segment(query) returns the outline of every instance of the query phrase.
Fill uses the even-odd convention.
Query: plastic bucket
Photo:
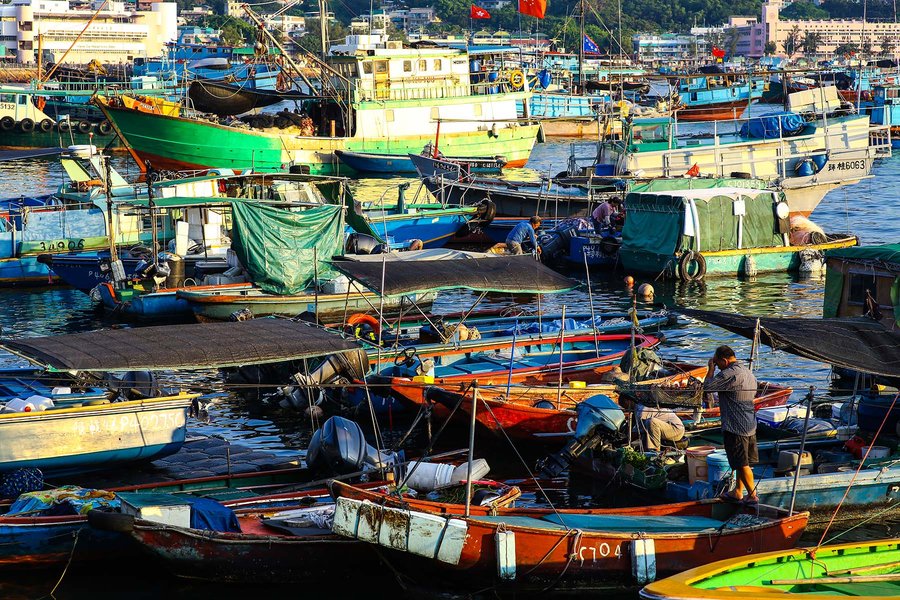
[[[718,450],[706,456],[707,470],[707,477],[709,482],[716,483],[720,481],[729,474],[732,470],[728,462],[727,456],[724,450]]]
[[[411,463],[408,467],[408,472],[415,469],[411,476],[407,481],[407,485],[411,488],[421,492],[429,492],[452,483],[454,469],[453,465],[437,463],[420,462],[418,463]]]
[[[716,448],[712,446],[701,446],[687,449],[685,453],[688,469],[689,483],[693,484],[697,481],[707,481],[708,469],[706,460],[707,456],[714,452]]]
[[[594,174],[597,176],[611,176],[615,175],[615,164],[596,164],[594,170],[595,170]]]

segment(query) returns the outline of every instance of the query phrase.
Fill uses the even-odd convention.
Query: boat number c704
[[[622,556],[621,545],[612,546],[606,542],[602,542],[597,546],[582,546],[578,552],[578,556],[581,563],[588,559],[592,562],[596,562],[598,558],[606,558],[612,556],[620,559]]]

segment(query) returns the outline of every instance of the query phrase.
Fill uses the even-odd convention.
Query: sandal
[[[747,496],[742,499],[742,503],[749,506],[755,506],[759,504],[759,500],[758,496]]]
[[[736,503],[740,503],[744,500],[741,498],[739,498],[727,492],[722,492],[717,498],[725,502]]]

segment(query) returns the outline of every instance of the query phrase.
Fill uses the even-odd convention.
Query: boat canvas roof
[[[88,372],[222,368],[302,359],[354,350],[360,347],[356,342],[306,322],[275,318],[262,318],[248,321],[113,329],[74,334],[29,338],[7,339],[0,341],[1,347],[34,363],[54,371],[84,371]]]
[[[494,255],[469,258],[451,258],[444,260],[388,260],[374,261],[334,260],[332,264],[338,270],[376,293],[389,296],[460,288],[488,292],[525,293],[554,293],[572,290],[579,285],[576,281],[555,272],[529,255],[515,256]]]
[[[852,247],[830,250],[826,252],[826,257],[846,260],[851,261],[875,261],[895,265],[900,265],[900,244],[883,244],[885,245],[862,246]]]
[[[639,192],[633,192],[644,196],[649,196],[670,197],[685,200],[703,200],[708,201],[715,197],[723,196],[730,197],[736,200],[745,197],[756,198],[763,194],[768,194],[771,196],[775,191],[766,189],[731,187],[719,187],[717,188],[687,189],[678,190],[680,189]]]

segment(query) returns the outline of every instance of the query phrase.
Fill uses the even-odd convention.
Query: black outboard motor
[[[369,360],[366,351],[361,348],[351,351],[338,353],[328,356],[318,367],[308,374],[298,373],[292,376],[297,386],[286,386],[280,390],[284,398],[282,404],[300,408],[308,405],[308,396],[305,388],[324,386],[342,378],[348,383],[357,380],[364,379],[369,369]]]
[[[574,439],[561,450],[539,461],[537,468],[541,477],[550,478],[559,476],[576,459],[586,452],[606,443],[613,444],[621,441],[624,436],[622,431],[628,421],[621,407],[606,395],[596,395],[576,405],[577,422]]]
[[[539,243],[542,249],[541,257],[544,262],[557,260],[569,253],[572,238],[578,233],[578,223],[570,221],[561,223],[555,228],[540,234],[539,239]]]
[[[161,395],[162,391],[155,373],[151,371],[140,370],[138,371],[116,372],[110,372],[106,374],[105,381],[105,386],[112,391],[119,393],[130,399],[149,398],[157,397]]]
[[[365,255],[380,254],[385,252],[385,246],[372,236],[354,232],[349,235],[346,242],[345,247],[346,254],[357,255]]]
[[[317,474],[327,477],[354,473],[371,469],[387,468],[393,465],[393,455],[379,452],[367,443],[359,425],[353,421],[339,416],[333,416],[328,419],[321,428],[314,433],[310,441],[306,459],[308,467]]]

